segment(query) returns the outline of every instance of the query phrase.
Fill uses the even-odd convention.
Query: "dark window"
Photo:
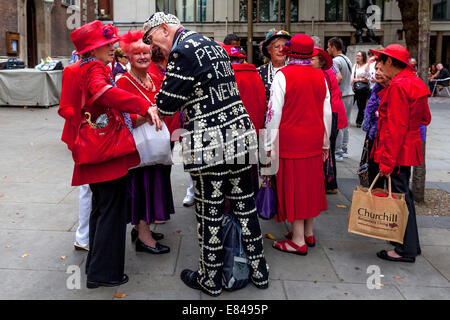
[[[285,22],[285,0],[253,0],[253,22]],[[248,22],[248,10],[247,6],[248,2],[247,0],[240,0],[240,11],[239,21],[244,22]],[[291,0],[291,22],[298,22],[298,0]]]
[[[433,0],[433,20],[450,20],[450,6],[447,0]]]
[[[325,21],[343,21],[343,0],[326,0],[325,3]]]

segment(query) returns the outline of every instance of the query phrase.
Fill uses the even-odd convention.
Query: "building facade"
[[[28,67],[33,67],[46,57],[50,55],[53,58],[65,58],[70,57],[71,53],[74,49],[70,36],[70,34],[76,27],[97,19],[98,0],[0,0],[0,19],[2,22],[0,25],[0,62],[4,61],[10,57],[15,57],[25,62]],[[7,34],[13,34],[18,36],[18,48],[17,53],[8,52]]]
[[[144,21],[153,13],[159,11],[171,12],[179,17],[185,27],[199,32],[222,42],[227,33],[234,33],[242,38],[241,45],[247,50],[248,24],[248,13],[247,8],[249,0],[105,0],[109,8],[113,8],[114,14],[106,16],[124,33],[130,29],[141,28]],[[354,30],[349,22],[348,9],[348,0],[253,0],[253,60],[256,64],[261,63],[258,46],[259,42],[264,39],[265,34],[270,28],[287,29],[293,34],[302,33],[319,36],[323,46],[330,37],[337,36],[341,37],[348,46],[354,41],[352,37]],[[438,61],[448,65],[450,57],[450,0],[432,0],[431,45],[430,62]],[[380,44],[384,46],[394,43],[405,44],[404,30],[401,20],[401,14],[396,1],[375,0],[376,5],[380,8],[380,27],[374,30]],[[286,10],[286,3],[290,3],[290,10]],[[285,18],[286,14],[290,17],[288,24]]]

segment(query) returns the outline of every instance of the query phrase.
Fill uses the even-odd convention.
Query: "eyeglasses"
[[[147,45],[151,45],[153,40],[152,39],[153,34],[161,27],[159,26],[155,28],[150,32],[145,40],[146,40],[145,42]]]

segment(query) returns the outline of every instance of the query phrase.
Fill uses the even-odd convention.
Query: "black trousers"
[[[357,104],[358,108],[358,112],[356,120],[356,124],[361,126],[364,119],[364,113],[367,102],[368,94],[368,90],[357,90],[359,91],[355,91],[355,100]]]
[[[336,145],[336,141],[338,134],[337,124],[338,120],[338,114],[334,112],[332,114],[332,128],[330,138],[330,149],[329,156],[331,160],[332,168],[332,173],[333,175],[331,179],[332,180],[328,179],[327,175],[325,174],[325,190],[333,190],[338,188],[337,183],[337,177],[335,153]],[[325,173],[327,172],[325,165],[326,166],[327,166],[327,162],[324,163],[324,167]]]
[[[224,195],[231,202],[231,213],[240,224],[242,231],[242,244],[248,260],[250,269],[250,280],[259,285],[268,284],[268,266],[265,259],[262,236],[254,200],[254,196],[251,181],[251,165],[224,164],[191,173],[194,186],[198,236],[200,249],[200,255],[198,273],[198,283],[205,289],[214,294],[222,293],[223,243],[221,236],[222,220],[224,208]]]
[[[93,184],[89,184],[93,194],[92,199],[92,210],[89,223],[89,251],[86,263],[86,269],[87,279],[91,281],[96,281],[105,282],[122,280],[124,272],[126,230],[127,218],[126,187],[126,176],[115,180]]]
[[[392,192],[401,193],[405,194],[405,198],[409,213],[407,225],[404,237],[404,244],[396,244],[395,249],[396,253],[404,257],[415,257],[421,254],[421,250],[419,240],[418,231],[414,201],[412,193],[409,188],[409,184],[411,173],[411,167],[407,166],[395,167],[391,175],[392,187]],[[387,178],[379,178],[381,188],[387,182]],[[387,189],[387,183],[385,188]]]

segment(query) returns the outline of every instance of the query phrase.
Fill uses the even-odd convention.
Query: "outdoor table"
[[[36,106],[47,107],[59,104],[62,84],[62,70],[52,71],[43,71],[32,69],[15,69],[13,70],[0,70],[0,106]]]

